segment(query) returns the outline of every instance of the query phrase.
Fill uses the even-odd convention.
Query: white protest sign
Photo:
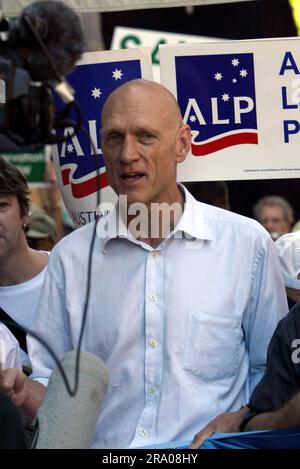
[[[98,215],[96,211],[97,205],[97,189],[101,186],[101,203],[113,203],[116,199],[115,193],[108,184],[101,147],[100,136],[100,119],[103,105],[109,94],[121,85],[130,80],[138,78],[152,80],[151,49],[141,48],[128,50],[85,53],[73,73],[68,76],[68,80],[75,91],[75,96],[80,108],[83,126],[86,131],[85,135],[82,131],[74,135],[71,127],[67,127],[61,132],[67,139],[64,143],[52,146],[52,154],[56,170],[58,182],[65,205],[68,210],[73,221],[78,226],[83,225],[95,219]]]
[[[182,181],[293,178],[300,178],[300,38],[226,42],[170,46],[160,46],[161,81],[176,97],[180,106],[185,123],[190,125],[192,133],[192,151],[184,163],[178,166],[178,178]]]
[[[167,32],[125,27],[115,27],[112,40],[111,49],[124,49],[136,47],[151,47],[151,52],[153,68],[153,79],[158,82],[160,82],[159,51],[159,46],[166,44],[188,43],[203,42],[207,41],[218,40],[217,38],[202,36],[172,33]]]

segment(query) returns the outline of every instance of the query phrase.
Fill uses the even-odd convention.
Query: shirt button
[[[142,429],[141,431],[140,429],[139,435],[143,438],[147,436],[148,436],[148,432],[146,430]]]
[[[153,294],[153,296],[152,294],[149,298],[151,302],[156,302],[157,300],[157,296]]]
[[[158,255],[158,251],[155,251],[155,250],[151,252],[151,256],[155,259]]]
[[[154,386],[150,386],[149,391],[152,395],[153,394],[156,392],[156,388]]]
[[[157,339],[153,339],[150,343],[150,345],[152,348],[156,348],[158,345],[158,340]]]

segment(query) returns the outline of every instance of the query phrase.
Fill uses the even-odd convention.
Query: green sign
[[[44,177],[46,167],[45,150],[40,150],[36,152],[24,153],[1,153],[0,156],[4,157],[8,161],[19,169],[25,176],[29,184],[33,186],[37,186],[41,187],[45,186]]]

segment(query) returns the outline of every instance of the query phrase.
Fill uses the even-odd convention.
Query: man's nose
[[[138,143],[137,143],[135,137],[130,135],[131,136],[126,136],[126,137],[123,142],[123,145],[121,151],[120,159],[122,163],[127,164],[131,163],[131,162],[136,160],[139,159]]]

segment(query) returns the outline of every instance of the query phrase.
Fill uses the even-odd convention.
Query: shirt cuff
[[[31,381],[36,381],[40,383],[45,387],[47,387],[49,382],[49,378],[33,377],[31,377],[29,378],[33,380]]]

